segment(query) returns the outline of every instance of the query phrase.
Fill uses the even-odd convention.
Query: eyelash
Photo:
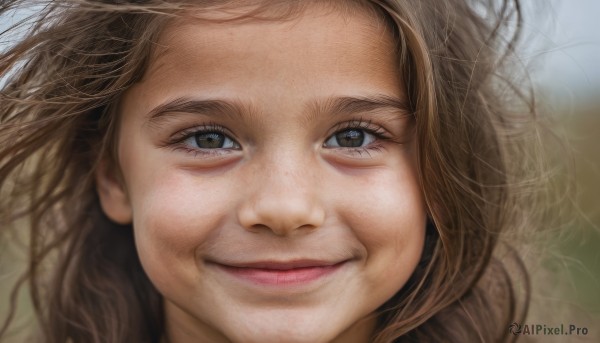
[[[371,151],[379,151],[383,148],[382,141],[392,141],[393,139],[386,130],[379,126],[374,125],[369,121],[359,119],[357,120],[352,120],[340,123],[330,130],[332,133],[328,135],[323,145],[325,148],[325,142],[338,133],[348,130],[360,130],[375,137],[375,141],[364,147],[329,147],[329,149],[342,150],[348,154],[361,156],[365,153],[369,155]],[[201,155],[202,157],[217,156],[225,154],[238,149],[228,148],[217,148],[211,149],[193,148],[183,142],[197,135],[211,133],[218,133],[228,137],[232,136],[227,129],[220,125],[213,123],[209,123],[202,125],[193,127],[177,132],[163,145],[170,146],[175,150],[180,150],[197,156]],[[237,146],[241,145],[234,139],[229,137]]]
[[[193,148],[183,143],[187,140],[201,134],[214,133],[218,133],[228,137],[233,136],[224,127],[214,123],[208,123],[202,125],[193,127],[180,131],[171,137],[171,139],[164,145],[173,147],[174,150],[180,150],[197,156],[201,155],[202,157],[217,156],[229,153],[233,150],[238,150],[240,149],[224,148],[207,149],[197,148]],[[230,138],[236,145],[240,145],[235,139]]]
[[[338,124],[330,131],[334,132],[327,136],[328,139],[334,135],[340,132],[347,130],[360,130],[364,131],[369,134],[373,135],[377,140],[382,141],[391,141],[393,140],[389,133],[380,126],[371,124],[370,120],[358,119],[344,122]],[[351,149],[349,148],[342,148],[345,149]]]

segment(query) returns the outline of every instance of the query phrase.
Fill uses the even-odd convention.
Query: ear
[[[107,159],[102,159],[95,174],[96,186],[102,209],[109,219],[117,223],[123,225],[132,224],[132,210],[128,195],[123,183],[112,165]]]

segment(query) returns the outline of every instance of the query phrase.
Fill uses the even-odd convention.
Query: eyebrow
[[[154,122],[160,119],[176,113],[207,114],[219,115],[224,116],[233,117],[241,116],[242,113],[247,112],[239,101],[231,101],[216,99],[194,99],[185,97],[181,97],[161,104],[152,109],[148,114],[148,122]]]
[[[350,115],[384,110],[388,112],[395,112],[408,117],[412,112],[407,102],[399,98],[382,94],[375,94],[373,95],[362,96],[356,97],[348,96],[328,98],[323,101],[314,101],[308,108],[307,121],[310,121],[323,114],[338,115]]]
[[[410,107],[405,101],[399,98],[382,94],[359,96],[360,97],[350,96],[333,97],[323,100],[318,100],[308,103],[305,109],[306,115],[303,121],[310,122],[323,114],[336,115],[348,115],[371,112],[379,110],[384,110],[398,112],[403,115],[408,115],[412,114]],[[237,119],[243,118],[247,115],[254,116],[257,111],[249,104],[245,104],[237,100],[211,99],[197,99],[185,97],[181,97],[176,99],[168,101],[157,106],[150,111],[147,116],[149,122],[152,123],[158,121],[163,118],[179,113],[201,114],[213,116],[222,116]]]

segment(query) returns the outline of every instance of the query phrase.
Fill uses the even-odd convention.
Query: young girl
[[[519,37],[521,18],[518,1],[411,0],[203,1],[120,1],[62,0],[42,3],[31,17],[2,34],[10,38],[21,25],[33,25],[23,38],[0,55],[0,72],[3,78],[0,114],[0,221],[2,230],[28,230],[28,268],[14,289],[28,281],[37,321],[34,339],[41,342],[491,342],[510,340],[509,325],[524,318],[527,302],[517,288],[527,277],[509,245],[500,245],[505,229],[518,230],[529,214],[520,179],[526,169],[522,130],[534,109],[517,112],[513,103],[528,100],[509,82],[504,64]],[[39,2],[1,1],[2,17]],[[0,336],[7,338],[16,300],[15,292]]]

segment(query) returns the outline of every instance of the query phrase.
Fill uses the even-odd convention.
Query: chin
[[[266,316],[264,313],[253,318],[253,320],[244,320],[240,318],[241,325],[237,327],[231,327],[231,335],[227,335],[233,343],[269,343],[273,342],[296,343],[326,343],[334,341],[345,330],[334,323],[322,316],[307,314],[280,313],[283,311],[273,311],[272,315]]]
[[[300,326],[293,328],[253,328],[250,332],[242,331],[236,332],[234,337],[231,338],[232,343],[273,343],[277,342],[294,343],[327,343],[333,341],[335,338],[335,334],[328,332],[323,332],[320,330],[314,330],[311,328],[305,328]]]

